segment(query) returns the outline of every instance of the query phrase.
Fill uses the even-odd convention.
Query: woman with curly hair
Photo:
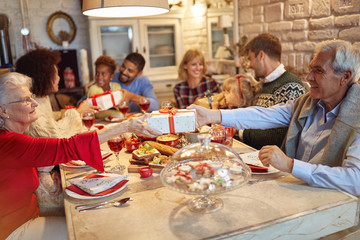
[[[39,105],[37,108],[38,119],[30,124],[29,128],[25,131],[25,134],[35,137],[67,138],[72,136],[81,132],[83,128],[81,117],[81,113],[91,112],[95,112],[98,107],[95,107],[84,104],[77,109],[71,109],[67,110],[62,118],[56,121],[52,109],[49,95],[58,91],[58,86],[60,78],[58,74],[58,69],[57,64],[61,61],[60,52],[43,48],[39,48],[30,52],[19,58],[16,64],[16,71],[32,78],[32,86],[31,91],[34,95],[34,98]],[[36,192],[38,196],[40,209],[44,212],[61,210],[63,205],[60,182],[60,176],[58,172],[52,170],[54,166],[50,167],[38,168],[40,184]]]
[[[97,94],[103,93],[109,90],[113,91],[117,91],[122,89],[119,83],[114,82],[110,82],[113,77],[117,66],[115,60],[108,56],[103,55],[97,58],[95,62],[95,79],[96,83],[89,88],[87,95],[87,97],[91,97],[92,95]]]

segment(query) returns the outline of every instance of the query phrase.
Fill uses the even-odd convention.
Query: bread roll
[[[157,149],[161,154],[169,156],[171,156],[179,149],[170,146],[153,141],[145,141],[144,144],[147,143],[151,146]]]

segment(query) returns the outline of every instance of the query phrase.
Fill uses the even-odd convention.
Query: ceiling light
[[[83,14],[88,16],[103,17],[134,17],[155,15],[159,14],[163,14],[169,12],[169,7],[168,0],[83,0],[82,9]]]

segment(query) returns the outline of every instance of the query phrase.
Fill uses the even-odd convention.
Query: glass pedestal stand
[[[222,208],[223,207],[223,203],[222,199],[211,196],[211,197],[207,195],[200,195],[202,196],[192,198],[188,203],[188,206],[191,211],[201,213],[209,213],[214,212]]]

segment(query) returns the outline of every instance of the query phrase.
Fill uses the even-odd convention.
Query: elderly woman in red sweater
[[[0,239],[67,239],[67,234],[65,221],[64,217],[38,217],[39,212],[36,195],[34,193],[39,183],[36,167],[40,167],[65,163],[73,159],[82,159],[89,165],[100,171],[104,171],[100,149],[100,144],[125,132],[132,132],[149,137],[155,137],[160,134],[142,122],[143,118],[133,118],[118,124],[110,128],[77,135],[68,139],[34,138],[23,134],[26,128],[37,119],[36,108],[38,104],[32,97],[30,90],[31,84],[31,78],[18,73],[9,73],[0,76],[0,204]]]

